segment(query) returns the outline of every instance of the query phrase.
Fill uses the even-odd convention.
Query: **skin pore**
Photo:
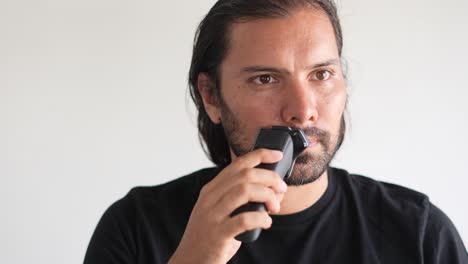
[[[327,168],[337,149],[338,142],[342,140],[344,133],[342,124],[344,111],[346,106],[346,88],[332,24],[323,10],[312,8],[302,8],[291,12],[287,17],[251,20],[247,22],[233,24],[231,29],[229,50],[220,67],[220,98],[212,98],[214,94],[201,87],[202,97],[211,99],[204,100],[207,112],[214,123],[222,123],[231,149],[232,161],[249,151],[260,128],[275,125],[293,126],[303,129],[306,133],[311,146],[299,156],[290,179],[286,181],[289,186],[281,203],[281,211],[277,214],[289,214],[301,211],[314,204],[324,193],[328,185]],[[198,82],[202,84],[209,82],[209,77],[202,73]]]

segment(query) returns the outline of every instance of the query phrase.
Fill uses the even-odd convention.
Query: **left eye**
[[[322,81],[325,81],[329,79],[332,75],[332,73],[330,71],[326,70],[319,70],[321,71],[317,71],[314,75],[315,79]]]
[[[270,84],[276,82],[275,78],[270,75],[262,75],[257,77],[253,80],[254,82],[254,83],[262,85],[263,84]]]

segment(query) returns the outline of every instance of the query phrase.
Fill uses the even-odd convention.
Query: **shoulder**
[[[399,185],[375,180],[368,177],[356,174],[350,174],[343,170],[337,170],[335,174],[340,192],[344,197],[343,201],[347,204],[347,207],[354,208],[353,214],[365,224],[367,232],[373,241],[386,241],[386,248],[401,248],[403,243],[408,247],[407,253],[417,250],[425,230],[430,212],[430,205],[429,198],[425,194]]]
[[[190,214],[193,206],[198,198],[199,191],[203,185],[215,176],[216,169],[212,168],[208,168],[200,170],[165,183],[153,186],[145,186],[132,188],[124,197],[118,200],[108,207],[101,218],[96,228],[93,238],[94,242],[109,237],[117,237],[126,241],[126,244],[133,245],[136,238],[135,234],[151,225],[151,229],[158,229],[157,226],[161,226],[169,229],[168,225],[176,225],[178,228],[184,225]]]
[[[215,175],[215,169],[203,169],[160,185],[133,188],[122,198],[111,205],[104,213],[95,229],[86,254],[85,263],[109,263],[112,257],[112,262],[133,263],[138,253],[142,257],[148,257],[158,252],[158,257],[169,255],[182,235],[186,222],[197,199],[200,188]],[[143,253],[136,247],[145,243],[150,243],[147,247],[150,251]],[[164,244],[157,244],[157,240],[164,240]]]
[[[422,243],[430,211],[430,204],[429,199],[425,194],[399,185],[375,180],[368,177],[356,174],[350,174],[343,170],[336,170],[335,177],[339,191],[343,198],[341,201],[346,204],[346,208],[351,208],[350,214],[357,220],[368,240],[374,242],[374,247],[388,255],[398,255],[404,256],[408,259],[408,263],[411,263],[410,259],[416,259],[420,258]]]
[[[418,191],[396,184],[376,180],[369,177],[358,174],[351,174],[344,170],[340,169],[334,169],[334,173],[342,188],[349,192],[351,192],[354,197],[368,206],[385,206],[385,208],[392,209],[396,211],[407,212],[413,212],[423,214],[427,217],[429,213],[430,205],[429,199],[427,195]]]
[[[180,220],[186,220],[189,216],[193,207],[197,200],[201,188],[214,177],[217,170],[216,168],[205,168],[183,176],[162,184],[151,186],[141,186],[132,188],[126,195],[109,206],[102,216],[101,221],[107,223],[102,225],[109,226],[111,222],[115,225],[138,226],[141,221],[161,221],[165,222],[173,220],[167,218],[175,215],[180,216]]]
[[[430,201],[428,196],[420,192],[395,184],[375,180],[368,177],[356,174],[350,174],[346,171],[341,169],[333,169],[332,173],[339,186],[345,194],[345,198],[352,201],[359,214],[367,223],[367,227],[377,231],[372,233],[378,241],[384,238],[385,244],[384,248],[398,248],[403,244],[406,248],[411,249],[407,253],[421,252],[428,263],[467,263],[468,257],[464,245],[455,227],[447,215]],[[438,259],[443,262],[433,261]]]
[[[430,206],[427,223],[423,239],[424,241],[424,257],[430,261],[439,260],[443,263],[468,263],[468,254],[464,244],[455,226],[446,214],[436,206],[430,203]],[[432,262],[436,264],[436,261]]]
[[[169,196],[175,193],[179,195],[187,194],[192,195],[197,194],[201,188],[205,184],[209,181],[215,176],[216,168],[205,168],[183,176],[165,183],[153,186],[143,186],[135,187],[128,193],[126,197],[131,198],[140,197],[146,199],[155,199],[160,198],[163,196]]]
[[[172,203],[184,204],[191,203],[195,203],[201,188],[215,176],[218,168],[205,168],[180,177],[162,184],[151,186],[140,186],[132,188],[124,197],[116,202],[109,208],[111,211],[130,207],[141,206],[145,204],[150,204],[153,206],[166,206]]]

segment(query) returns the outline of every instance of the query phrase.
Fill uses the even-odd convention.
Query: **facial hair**
[[[316,181],[328,168],[330,163],[340,146],[344,138],[345,126],[344,113],[341,117],[340,128],[334,142],[330,132],[314,127],[310,127],[302,128],[308,138],[316,140],[318,144],[314,147],[319,149],[319,153],[311,153],[306,150],[297,157],[293,170],[290,176],[284,180],[287,185],[292,186],[298,186],[310,183]],[[252,142],[240,131],[245,131],[244,127],[240,121],[235,116],[223,100],[219,100],[222,119],[222,125],[229,145],[235,155],[239,157],[247,153],[251,150]]]

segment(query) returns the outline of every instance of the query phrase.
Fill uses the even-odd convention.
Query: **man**
[[[455,228],[448,218],[422,194],[399,186],[378,182],[362,176],[352,175],[343,170],[329,167],[329,163],[343,141],[345,129],[346,83],[341,65],[342,33],[335,6],[330,0],[219,0],[200,24],[195,43],[189,80],[192,97],[198,109],[198,128],[206,150],[217,167],[202,170],[165,184],[153,187],[136,188],[106,211],[95,231],[85,258],[85,263],[362,263],[468,263],[467,252]],[[298,158],[291,176],[284,181],[275,173],[255,167],[261,163],[273,163],[281,160],[282,152],[263,149],[249,152],[260,128],[275,125],[291,126],[305,130],[310,145]],[[265,204],[267,212],[246,212],[233,216],[232,211],[248,202],[260,202]],[[235,239],[237,235],[256,228],[264,229],[256,242],[242,243]]]

